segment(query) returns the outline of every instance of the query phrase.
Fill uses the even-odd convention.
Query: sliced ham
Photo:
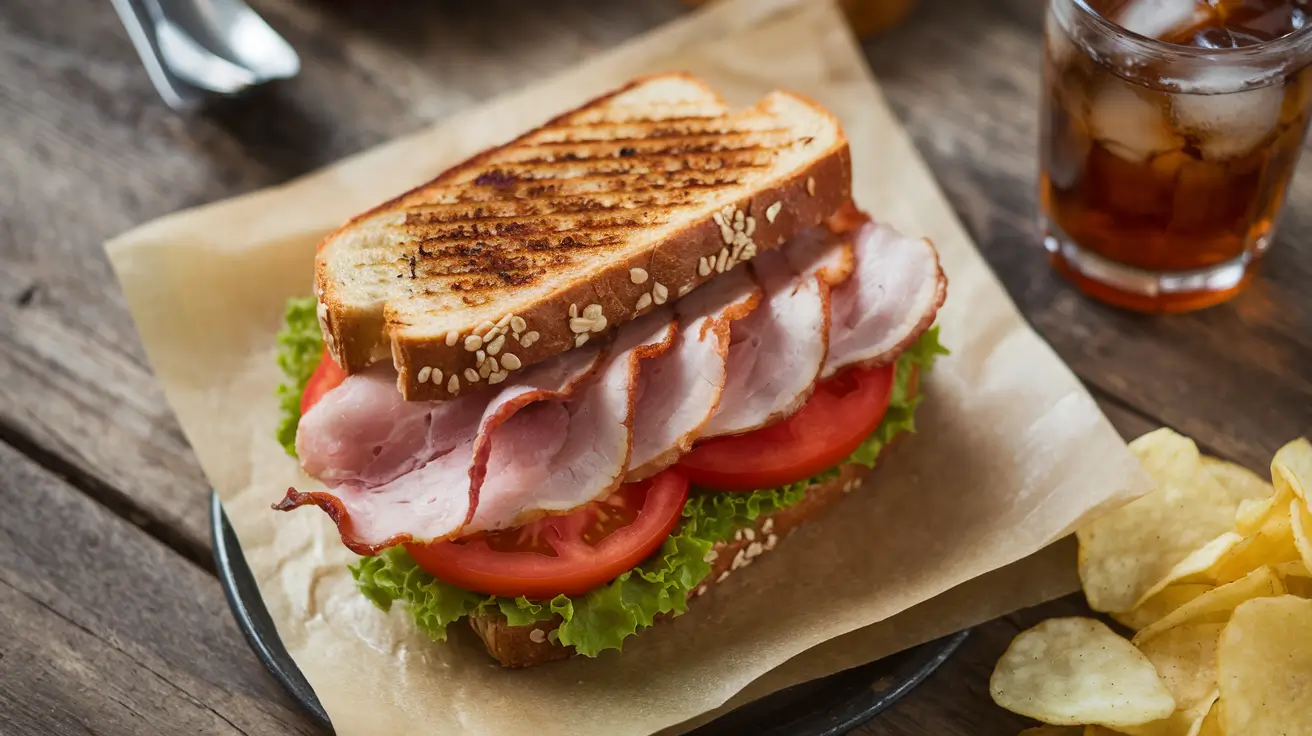
[[[932,324],[946,296],[947,282],[938,260],[937,252],[928,240],[907,238],[888,226],[867,221],[855,231],[856,266],[852,278],[833,289],[831,304],[831,329],[829,351],[821,378],[828,378],[844,368],[855,365],[870,367],[887,364],[918,339]]]
[[[396,373],[382,366],[349,377],[302,418],[296,444],[305,470],[330,488],[305,494],[292,488],[276,509],[318,504],[336,521],[346,546],[363,555],[406,541],[430,541],[519,525],[544,514],[567,512],[608,494],[625,481],[648,477],[676,462],[699,438],[741,433],[771,424],[799,409],[819,381],[850,365],[879,365],[892,360],[931,325],[945,296],[946,282],[931,244],[903,237],[852,208],[832,218],[829,227],[807,230],[781,249],[762,254],[747,268],[732,269],[676,303],[623,326],[608,349],[591,344],[531,367],[494,390],[475,392],[444,402],[404,402],[396,389]]]
[[[567,401],[541,402],[515,414],[494,433],[481,436],[475,450],[476,464],[485,464],[485,474],[479,487],[476,512],[464,532],[471,532],[517,526],[541,515],[572,510],[611,493],[623,482],[631,454],[637,382],[642,363],[671,349],[677,328],[664,309],[623,326],[596,380]]]
[[[731,323],[748,315],[761,301],[762,290],[747,274],[746,269],[733,269],[679,302],[677,306],[679,330],[674,347],[644,364],[638,377],[634,423],[634,443],[627,480],[632,481],[647,478],[674,464],[678,458],[689,451],[718,406],[726,380],[726,363],[729,351]]]
[[[396,373],[390,365],[376,365],[363,372],[347,377],[343,383],[329,392],[300,420],[296,441],[297,452],[306,473],[331,485],[354,481],[370,485],[382,485],[416,469],[465,440],[476,426],[487,402],[486,397],[469,396],[446,402],[405,402],[396,387]]]
[[[288,510],[305,505],[317,505],[334,518],[345,545],[359,554],[371,554],[402,542],[444,540],[460,533],[473,518],[485,469],[476,448],[521,413],[565,399],[593,372],[600,358],[597,347],[574,350],[560,358],[531,367],[516,382],[495,393],[444,402],[403,402],[395,386],[395,374],[369,371],[349,378],[322,398],[305,416],[297,436],[303,465],[333,487],[327,490],[304,493],[291,488],[276,509]],[[389,420],[400,420],[409,434],[384,431]],[[352,450],[343,443],[360,441]],[[390,395],[379,388],[386,383]]]
[[[717,411],[703,429],[702,437],[738,434],[772,424],[798,410],[810,395],[825,360],[828,342],[830,285],[841,282],[852,271],[853,259],[850,243],[822,228],[815,228],[800,235],[780,250],[767,252],[752,262],[752,271],[766,294],[759,308],[732,325],[727,367],[727,380]]]

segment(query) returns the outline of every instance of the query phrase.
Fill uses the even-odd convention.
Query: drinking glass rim
[[[1051,0],[1055,3],[1064,2],[1073,6],[1102,33],[1116,36],[1119,43],[1124,44],[1125,50],[1164,60],[1179,59],[1207,60],[1233,62],[1238,61],[1260,61],[1282,53],[1301,55],[1312,55],[1312,23],[1283,36],[1249,46],[1223,49],[1205,49],[1166,42],[1136,33],[1113,22],[1090,7],[1087,0]]]

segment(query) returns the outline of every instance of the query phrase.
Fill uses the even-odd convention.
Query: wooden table
[[[257,662],[230,617],[212,568],[205,522],[208,488],[150,372],[100,244],[105,238],[161,214],[280,182],[441,118],[504,89],[516,87],[687,11],[677,0],[432,3],[425,0],[260,0],[254,3],[301,52],[305,67],[299,79],[189,120],[161,106],[109,4],[70,0],[9,0],[0,19],[0,502],[0,722],[5,733],[312,733],[314,728]],[[1078,373],[1125,437],[1164,424],[1196,437],[1205,450],[1261,470],[1280,443],[1312,428],[1312,157],[1304,161],[1284,227],[1257,283],[1235,303],[1191,316],[1153,319],[1115,311],[1084,299],[1049,271],[1035,244],[1033,221],[1040,0],[926,0],[907,26],[864,44],[872,67],[972,234],[1030,321]],[[991,704],[985,686],[993,663],[1015,632],[1041,618],[1083,609],[1074,596],[980,626],[950,664],[885,715],[860,729],[860,734],[1015,734],[1025,723]]]

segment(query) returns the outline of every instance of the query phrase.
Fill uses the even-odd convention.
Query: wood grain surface
[[[105,238],[167,212],[278,183],[434,121],[505,90],[526,84],[688,11],[678,0],[483,0],[475,4],[418,0],[257,0],[253,3],[302,53],[300,77],[190,116],[175,115],[160,104],[109,4],[65,0],[8,0],[0,14],[0,498],[7,502],[0,523],[0,719],[6,733],[297,733],[311,728],[254,658],[232,623],[211,568],[206,520],[206,484],[152,377],[100,245]],[[1205,450],[1261,470],[1280,443],[1312,429],[1312,161],[1301,164],[1282,230],[1254,287],[1231,304],[1194,315],[1162,319],[1131,315],[1089,302],[1048,270],[1033,234],[1041,0],[925,0],[904,27],[864,43],[872,68],[969,230],[1029,320],[1081,377],[1126,438],[1164,423],[1196,437]],[[986,677],[1013,634],[1042,617],[1085,610],[1075,597],[982,625],[939,673],[859,734],[1014,734],[1026,723],[989,702]]]

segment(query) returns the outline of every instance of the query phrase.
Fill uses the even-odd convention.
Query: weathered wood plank
[[[315,733],[314,728],[257,662],[236,628],[217,582],[212,577],[19,454],[14,448],[0,442],[0,504],[8,511],[0,516],[0,631],[0,730],[7,734],[250,734]]]
[[[988,260],[1032,323],[1084,380],[1157,421],[1192,435],[1214,452],[1261,470],[1282,443],[1312,428],[1312,250],[1312,157],[1305,157],[1290,197],[1287,217],[1256,284],[1233,303],[1196,314],[1171,317],[1142,317],[1100,305],[1083,297],[1047,268],[1034,229],[1041,16],[1045,3],[1023,0],[926,0],[907,26],[866,43],[867,55],[888,96]]]

